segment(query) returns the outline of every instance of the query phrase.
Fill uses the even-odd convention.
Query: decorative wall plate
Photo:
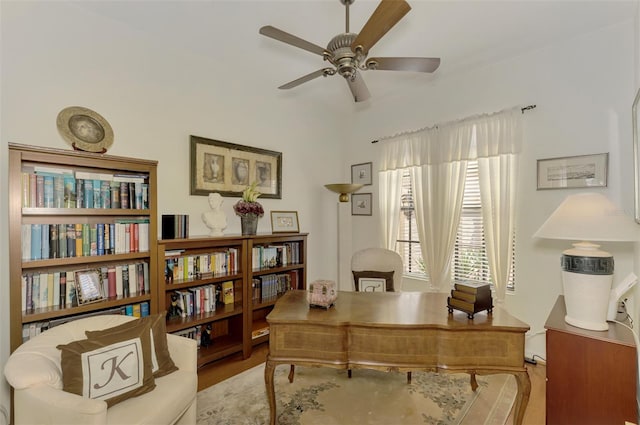
[[[87,108],[76,106],[71,106],[62,110],[57,117],[57,127],[60,134],[66,142],[76,150],[91,152],[104,153],[110,148],[113,143],[114,137],[113,131],[109,123],[98,113]]]

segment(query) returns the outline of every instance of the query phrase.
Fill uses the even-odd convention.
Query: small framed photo
[[[607,179],[608,153],[565,157],[546,159],[541,159],[537,161],[537,190],[546,189],[578,188],[595,187],[607,187]]]
[[[299,226],[298,215],[296,211],[271,211],[271,215],[272,233],[295,233],[299,232]]]
[[[78,303],[78,305],[81,305],[104,300],[104,296],[101,283],[101,270],[94,269],[88,270],[76,271],[75,286]]]
[[[356,164],[351,166],[351,183],[355,184],[372,185],[372,161],[367,163]]]
[[[351,202],[352,206],[351,210],[352,215],[359,215],[372,216],[372,193],[355,193],[351,195]]]

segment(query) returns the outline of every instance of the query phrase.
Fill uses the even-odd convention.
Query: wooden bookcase
[[[149,307],[149,315],[157,312],[156,260],[157,234],[157,162],[153,161],[15,144],[9,144],[9,185],[10,343],[12,352],[23,342],[23,328],[26,334],[28,330],[62,321],[72,316],[96,313],[138,306],[144,303]],[[79,270],[92,269],[101,270],[101,277],[106,280],[105,271],[131,264],[141,264],[137,270],[146,270],[147,288],[129,296],[105,294],[104,300],[80,305],[70,302],[62,306],[62,298],[52,301],[27,304],[27,282],[33,291],[29,278],[74,273]],[[66,227],[70,236],[70,226],[87,225],[89,229],[115,226],[119,228],[139,229],[144,231],[134,243],[142,243],[142,247],[119,245],[116,252],[107,247],[100,255],[89,250],[89,255],[76,256],[49,247],[49,255],[42,254],[45,250],[30,243],[36,225],[59,225],[54,228],[59,231]],[[119,180],[132,179],[131,193],[138,197],[138,205],[129,204],[132,208],[103,208],[104,199],[100,201],[100,208],[74,204],[72,198],[60,201],[58,173],[74,176],[68,179],[75,181],[82,174],[87,180],[106,181],[117,175]],[[50,192],[40,200],[32,195],[34,187],[30,180],[34,174],[47,175],[53,174],[55,183],[53,205],[49,201]],[[90,241],[98,243],[98,234],[106,235],[100,231]],[[104,189],[104,196],[111,195],[112,182],[109,190]],[[59,247],[67,243],[58,235]],[[45,188],[36,188],[38,196]],[[51,233],[49,242],[57,240]],[[144,191],[136,194],[137,187]]]
[[[189,304],[188,299],[200,298],[200,308],[195,300],[193,312],[186,311],[180,316],[167,316],[167,332],[186,334],[199,340],[206,325],[211,325],[212,342],[207,346],[200,346],[198,354],[198,366],[241,352],[243,358],[249,358],[254,345],[268,340],[268,333],[254,338],[252,332],[266,328],[266,316],[281,293],[264,299],[254,297],[253,281],[265,280],[274,275],[295,275],[295,285],[301,289],[306,287],[306,234],[297,233],[282,235],[259,235],[255,236],[233,235],[218,237],[203,236],[158,241],[157,257],[158,271],[158,310],[170,312],[173,302],[171,295],[177,291],[182,294],[182,306]],[[295,259],[282,264],[282,260],[273,262],[270,267],[261,267],[255,264],[254,249],[275,246],[296,246]],[[234,303],[224,304],[223,299],[223,284],[232,282]],[[215,297],[215,310],[211,305],[204,307],[212,293]],[[220,266],[221,259],[227,263],[226,268]],[[203,291],[207,287],[215,288]]]
[[[213,295],[222,290],[221,286],[226,282],[233,282],[233,303],[226,304],[215,302],[215,311],[189,313],[183,301],[184,316],[167,317],[167,333],[190,333],[191,337],[197,338],[201,328],[208,324],[212,325],[213,343],[208,347],[201,347],[198,352],[198,366],[242,351],[244,359],[250,355],[249,348],[245,344],[244,313],[248,307],[247,302],[245,279],[243,273],[245,269],[245,244],[243,238],[230,236],[217,238],[203,237],[194,237],[183,239],[160,240],[158,244],[158,285],[160,294],[158,300],[159,312],[169,312],[172,304],[171,295],[177,292],[189,294],[208,286],[213,288]],[[224,269],[220,255],[236,266]],[[211,265],[208,269],[198,264],[204,258],[215,258],[208,261]],[[190,262],[194,269],[190,273],[187,266]],[[167,262],[172,262],[171,268]]]

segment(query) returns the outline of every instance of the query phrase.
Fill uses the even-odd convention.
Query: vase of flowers
[[[242,235],[256,235],[258,219],[264,215],[264,211],[262,205],[256,200],[261,194],[256,188],[258,182],[254,182],[243,191],[242,198],[233,207],[236,215],[240,216],[241,220]]]

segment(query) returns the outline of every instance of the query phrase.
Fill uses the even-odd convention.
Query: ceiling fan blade
[[[377,58],[371,58],[367,59],[366,64],[367,69],[374,70],[389,70],[406,71],[425,72],[430,73],[435,71],[440,66],[440,58],[428,58],[406,57],[379,57]]]
[[[266,36],[274,39],[283,42],[319,55],[323,56],[327,53],[326,49],[310,42],[271,26],[263,26],[259,31],[259,33]]]
[[[364,101],[370,98],[370,93],[362,77],[361,73],[356,72],[355,76],[353,80],[346,78],[346,80],[352,93],[355,102],[359,102]]]
[[[407,2],[403,0],[382,0],[362,29],[354,41],[351,46],[351,50],[355,52],[360,45],[362,52],[365,56],[371,47],[381,39],[411,8]]]
[[[282,89],[289,89],[316,78],[320,76],[324,76],[331,75],[335,74],[335,70],[332,68],[325,68],[313,72],[296,79],[277,88]]]

